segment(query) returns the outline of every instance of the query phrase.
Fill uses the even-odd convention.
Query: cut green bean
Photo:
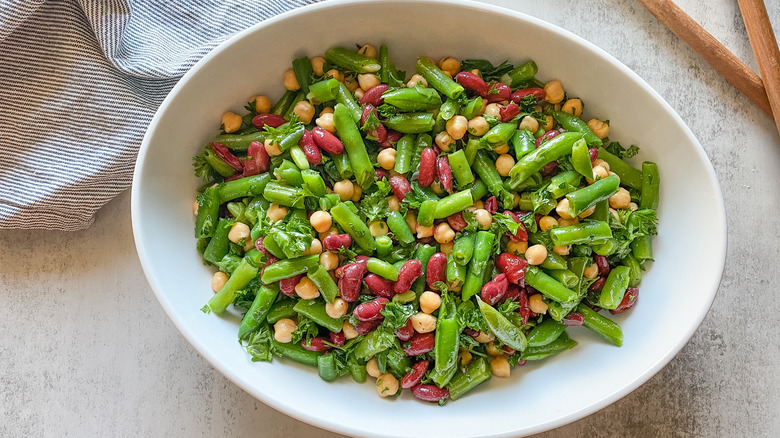
[[[489,232],[483,231],[479,231],[476,236],[474,253],[471,260],[466,280],[461,291],[462,300],[466,301],[479,292],[484,284],[483,278],[486,266],[491,254],[491,250],[495,239],[495,235]]]
[[[536,149],[535,144],[535,139],[532,133],[527,129],[517,129],[513,135],[511,142],[514,147],[515,157],[518,159]]]
[[[529,60],[507,73],[510,80],[510,86],[514,88],[527,83],[533,79],[538,70],[536,63],[532,60]]]
[[[354,175],[347,152],[339,154],[331,155],[333,161],[337,171],[343,179],[350,179]]]
[[[303,192],[300,188],[286,186],[275,181],[270,181],[263,190],[263,195],[269,202],[290,207],[300,208],[304,207],[303,202],[305,194]]]
[[[385,122],[386,127],[406,134],[412,134],[425,133],[431,130],[434,125],[434,118],[432,113],[423,112],[421,113],[408,113],[393,115],[387,118]]]
[[[472,232],[470,233],[461,233],[455,241],[452,252],[455,262],[461,265],[468,265],[473,255],[476,235]]]
[[[570,302],[578,298],[577,292],[573,291],[537,268],[530,266],[526,272],[526,283],[536,289],[546,297],[555,301],[562,303]]]
[[[308,169],[301,172],[304,187],[315,196],[319,197],[323,197],[327,195],[327,188],[323,179],[319,172],[312,170],[308,170]]]
[[[566,196],[569,202],[569,214],[574,218],[599,202],[608,199],[613,195],[618,192],[621,180],[616,175],[612,175],[605,178],[594,182],[594,183],[572,192],[568,193]]]
[[[471,191],[469,189],[454,193],[438,201],[434,215],[434,219],[441,219],[464,210],[474,203]]]
[[[238,336],[239,340],[246,340],[250,334],[258,329],[263,322],[265,322],[266,316],[277,297],[279,292],[278,286],[261,286],[258,290],[252,304],[242,319],[239,329]]]
[[[241,134],[223,134],[216,136],[214,141],[221,144],[234,151],[246,151],[250,143],[257,141],[261,143],[264,141],[264,132],[251,132],[253,133]]]
[[[432,200],[426,200],[421,203],[417,216],[417,221],[419,225],[427,227],[433,225],[435,217],[435,213],[437,208],[438,201]]]
[[[325,302],[317,299],[307,300],[302,299],[296,303],[293,309],[298,314],[303,315],[309,318],[317,324],[333,332],[341,332],[343,325],[342,319],[333,318],[327,314]]]
[[[393,281],[398,281],[398,270],[391,264],[380,259],[372,257],[368,259],[366,267],[368,271],[387,279]]]
[[[207,188],[204,192],[196,197],[198,208],[195,223],[195,237],[198,238],[212,237],[219,221],[219,213],[220,201],[218,189],[212,186]]]
[[[601,221],[589,221],[566,227],[555,227],[549,231],[553,244],[559,246],[588,243],[607,239],[612,237],[612,232],[608,223]]]
[[[527,340],[521,329],[508,320],[503,314],[488,304],[483,302],[478,295],[477,300],[479,309],[487,324],[491,332],[504,344],[518,351],[524,351],[528,346]]]
[[[415,237],[401,212],[396,211],[391,212],[386,221],[389,229],[394,235],[395,239],[404,244],[410,244],[416,241]]]
[[[203,259],[215,265],[219,263],[229,251],[229,246],[230,242],[228,236],[230,230],[235,221],[229,220],[231,219],[220,218],[217,226],[210,241],[203,254]]]
[[[553,116],[558,123],[567,131],[572,132],[578,132],[583,134],[583,137],[588,146],[600,146],[602,142],[593,132],[584,121],[570,113],[563,111],[553,111]]]
[[[557,174],[550,179],[550,183],[547,189],[553,197],[557,199],[573,191],[577,190],[582,178],[578,172],[572,171],[565,171]],[[530,181],[533,178],[529,178]]]
[[[297,91],[287,90],[281,98],[272,106],[271,110],[271,114],[282,115],[286,113],[291,106],[297,95]]]
[[[509,172],[510,180],[509,185],[512,190],[516,189],[520,184],[540,170],[548,163],[570,154],[574,143],[582,137],[582,133],[572,132],[564,132],[545,142],[538,148],[519,158],[517,162]]]
[[[465,282],[468,274],[468,267],[464,264],[460,264],[456,262],[452,253],[447,256],[447,263],[445,271],[445,274],[448,286],[453,290],[460,290]]]
[[[267,184],[271,179],[271,175],[267,173],[255,175],[221,183],[217,186],[218,195],[221,203],[227,202],[237,198],[251,196],[258,196],[262,194]]]
[[[622,300],[630,281],[630,268],[626,266],[618,266],[611,269],[609,274],[600,294],[598,304],[600,307],[611,310],[616,309]]]
[[[479,96],[475,97],[475,98],[468,100],[466,104],[461,108],[461,113],[466,119],[470,120],[479,115],[479,114],[482,109],[483,99]]]
[[[319,263],[319,255],[312,255],[289,259],[280,260],[266,267],[261,277],[261,281],[266,284],[272,283],[279,280],[292,277],[296,275],[305,273],[316,268]]]
[[[469,364],[464,371],[458,371],[448,384],[448,389],[450,392],[450,399],[455,400],[459,399],[466,393],[482,383],[490,379],[492,375],[491,370],[487,362],[484,358],[477,358]]]
[[[640,209],[650,209],[655,210],[658,208],[659,200],[659,195],[660,179],[658,169],[656,163],[647,161],[642,163],[642,183],[641,190]]]
[[[333,218],[343,230],[349,234],[358,246],[367,251],[373,251],[376,247],[375,241],[366,225],[357,214],[351,211],[344,202],[332,208],[330,212]]]
[[[547,319],[532,329],[528,336],[528,347],[538,347],[547,345],[559,338],[561,334],[565,331],[566,327],[565,325],[553,320]]]
[[[577,342],[569,338],[564,331],[559,338],[543,346],[531,347],[521,353],[521,359],[526,360],[540,360],[560,353],[576,346]]]
[[[642,190],[642,172],[633,167],[617,156],[612,154],[600,146],[598,149],[598,158],[605,161],[609,164],[611,173],[612,171],[619,176],[621,184],[625,185],[629,187]]]
[[[571,162],[575,170],[584,176],[588,179],[593,180],[594,178],[592,163],[590,157],[590,153],[586,142],[584,139],[580,139],[573,145],[572,150]]]
[[[562,269],[560,270],[552,270],[547,272],[548,275],[566,287],[570,289],[576,289],[579,282],[578,277],[574,273],[567,269]]]
[[[349,114],[356,124],[360,121],[361,117],[362,111],[360,106],[344,83],[340,82],[338,84],[338,92],[335,101],[339,104],[344,105],[349,110]]]
[[[310,94],[313,98],[322,103],[335,100],[339,93],[340,83],[337,79],[327,79],[311,84],[309,91]]]
[[[388,236],[384,235],[385,236],[379,236],[375,238],[375,242],[377,247],[377,253],[378,257],[382,259],[386,259],[390,254],[393,249],[393,243],[392,239]]]
[[[272,347],[274,352],[281,356],[306,365],[312,366],[316,366],[320,353],[304,349],[300,344],[294,343],[281,343],[275,340],[272,340]]]
[[[613,321],[601,315],[593,310],[585,304],[579,304],[576,310],[584,316],[584,326],[609,342],[619,347],[622,346],[623,338],[623,334],[619,325]]]
[[[448,155],[449,164],[450,164],[453,176],[459,187],[465,187],[474,182],[475,178],[471,168],[466,157],[464,150],[462,149]]]
[[[425,78],[429,85],[451,99],[456,99],[465,91],[463,87],[449,77],[440,69],[427,57],[418,57],[416,65],[416,71]]]
[[[292,299],[285,298],[273,304],[270,309],[266,316],[266,320],[269,324],[273,324],[284,318],[291,318],[297,315],[293,309],[296,303],[297,302]]]
[[[335,282],[326,269],[321,265],[307,272],[307,277],[313,282],[327,303],[332,303],[338,294],[338,288]]]
[[[208,305],[211,310],[216,313],[222,313],[235,299],[238,295],[238,292],[246,287],[252,279],[254,279],[258,272],[258,268],[250,261],[248,257],[244,257],[239,265],[220,290],[209,300]]]
[[[377,60],[357,53],[354,51],[341,47],[335,47],[326,51],[325,55],[326,59],[337,66],[349,71],[353,71],[357,73],[374,73],[379,71],[381,66]]]
[[[369,158],[366,148],[357,125],[350,117],[349,111],[345,105],[337,104],[334,110],[334,124],[338,132],[347,154],[357,182],[364,189],[368,188],[374,181],[374,169]]]
[[[331,382],[335,380],[339,377],[339,374],[336,367],[335,356],[333,353],[327,353],[317,357],[318,374],[324,381]]]
[[[394,106],[402,111],[427,111],[439,108],[443,104],[439,95],[434,89],[420,87],[414,87],[412,88],[400,88],[387,91],[382,95],[385,103]]]
[[[292,65],[294,74],[301,89],[306,94],[308,94],[310,90],[310,86],[314,74],[311,60],[306,56],[304,56],[293,60]]]
[[[517,123],[499,123],[488,131],[482,138],[482,141],[491,147],[495,147],[509,142],[512,138],[517,129]]]
[[[414,154],[414,136],[407,134],[400,138],[396,144],[396,149],[397,153],[394,168],[396,172],[404,174],[411,170],[411,165],[412,157]]]

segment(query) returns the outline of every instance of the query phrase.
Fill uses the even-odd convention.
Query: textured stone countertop
[[[135,253],[131,230],[129,193],[124,193],[99,212],[95,223],[89,230],[73,233],[0,230],[0,374],[0,437],[56,436],[202,436],[333,437],[338,436],[299,422],[257,401],[222,376],[195,352],[164,314],[147,283]],[[546,437],[599,436],[746,436],[779,436],[780,420],[780,337],[774,334],[780,302],[778,261],[780,257],[780,137],[772,122],[640,6],[627,0],[564,1],[500,1],[491,2],[531,14],[571,31],[596,44],[637,72],[671,104],[700,140],[720,179],[727,208],[729,234],[727,263],[720,290],[709,314],[690,342],[670,364],[640,388],[613,405],[572,424],[540,435]],[[735,0],[681,0],[677,3],[754,70],[757,66]],[[780,36],[780,1],[767,1],[776,32]],[[485,29],[500,39],[500,29]]]

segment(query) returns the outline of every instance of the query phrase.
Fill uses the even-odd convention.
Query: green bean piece
[[[435,89],[420,87],[391,89],[385,92],[382,96],[385,103],[394,106],[402,111],[427,111],[437,109],[442,106],[441,98]]]
[[[475,160],[476,155],[481,148],[481,144],[479,138],[475,137],[470,137],[464,149],[463,149],[466,156],[467,161],[472,167]]]
[[[223,177],[230,177],[235,173],[235,169],[224,161],[218,156],[216,154],[210,146],[207,146],[204,150],[202,154],[207,163],[218,173]]]
[[[303,208],[303,200],[305,195],[300,188],[286,186],[275,181],[271,181],[266,186],[263,192],[263,196],[270,202],[290,207]]]
[[[569,202],[569,214],[574,218],[599,202],[608,199],[613,195],[618,192],[621,180],[615,175],[611,175],[606,178],[595,181],[594,183],[572,192],[568,193],[566,196]]]
[[[306,365],[316,366],[320,353],[304,349],[299,343],[281,343],[275,340],[272,340],[272,349],[281,356]]]
[[[602,140],[598,138],[587,125],[587,123],[570,113],[562,111],[556,111],[552,113],[555,119],[566,131],[582,133],[585,140],[588,146],[598,146],[602,145]]]
[[[552,270],[547,272],[551,277],[562,284],[566,287],[572,289],[576,289],[579,282],[579,279],[574,273],[567,269],[560,270]]]
[[[340,376],[336,368],[335,357],[333,353],[327,353],[321,355],[317,357],[318,374],[324,381],[331,382],[335,380]]]
[[[271,108],[271,114],[281,115],[285,114],[288,109],[291,105],[297,94],[297,91],[287,90],[284,94]]]
[[[571,313],[574,308],[576,308],[579,303],[576,301],[562,304],[555,301],[550,300],[546,303],[548,307],[548,315],[553,318],[553,320],[560,322],[564,317]]]
[[[548,163],[570,154],[574,143],[582,137],[582,134],[577,132],[565,132],[545,142],[537,148],[520,158],[510,171],[510,179],[509,186],[513,191],[523,182],[541,169]]]
[[[471,189],[473,199],[481,199],[488,193],[488,189],[485,183],[481,179],[477,179],[472,186]]]
[[[341,319],[332,318],[327,314],[325,302],[317,299],[306,300],[300,299],[295,305],[293,309],[296,313],[304,315],[309,318],[317,324],[333,332],[341,332],[343,324]]]
[[[404,244],[410,244],[416,241],[416,239],[404,217],[399,211],[392,211],[386,221],[390,230],[394,235],[395,239]]]
[[[513,135],[511,142],[514,147],[515,155],[518,159],[536,149],[534,135],[527,129],[517,129]]]
[[[474,203],[472,196],[471,190],[467,189],[452,194],[438,201],[434,215],[434,219],[441,219],[464,210]]]
[[[495,239],[495,235],[486,231],[479,231],[476,235],[474,252],[470,264],[466,280],[461,291],[462,300],[466,301],[479,292],[484,284],[483,277],[487,263],[490,257],[493,244]]]
[[[337,66],[349,71],[353,71],[357,73],[374,73],[379,71],[381,66],[377,60],[357,53],[354,51],[341,47],[335,47],[326,51],[325,55],[326,59]]]
[[[258,290],[252,304],[242,319],[239,329],[238,336],[239,340],[246,340],[250,334],[256,331],[265,320],[270,309],[277,297],[279,292],[278,286],[275,285],[271,286],[261,286]]]
[[[641,281],[643,268],[640,262],[631,254],[628,254],[622,261],[621,259],[621,264],[629,268],[629,278],[628,287],[635,287],[639,285]]]
[[[342,229],[349,234],[358,246],[364,250],[369,251],[373,251],[376,247],[375,241],[366,225],[357,214],[351,211],[345,203],[341,203],[332,208],[330,212],[333,218]]]
[[[658,208],[659,200],[660,179],[657,164],[653,162],[645,161],[642,165],[642,179],[640,205],[639,209],[650,209],[655,210]]]
[[[228,236],[230,230],[235,221],[229,220],[231,219],[220,218],[217,226],[212,237],[209,242],[203,254],[203,259],[215,265],[219,263],[229,251],[229,246],[230,242]]]
[[[584,176],[588,179],[593,180],[594,178],[592,163],[590,159],[590,153],[586,142],[583,138],[573,144],[572,151],[571,162],[575,170]]]
[[[549,270],[554,270],[567,269],[568,265],[566,259],[562,256],[554,252],[548,252],[547,258],[539,266],[544,269]]]
[[[385,122],[386,127],[407,134],[412,134],[425,133],[431,130],[434,125],[433,113],[422,112],[420,113],[408,113],[393,115],[387,118]]]
[[[429,376],[437,386],[443,387],[450,381],[457,371],[457,367],[459,346],[459,335],[461,330],[456,306],[451,296],[446,292],[442,297],[442,303],[440,307],[436,323],[434,350],[433,352],[434,360],[434,370]]]
[[[250,143],[254,141],[263,142],[264,140],[264,132],[251,132],[253,133],[241,134],[225,134],[217,135],[214,141],[223,145],[234,151],[246,151]]]
[[[306,94],[308,94],[310,90],[310,86],[314,75],[313,68],[310,60],[307,56],[303,56],[292,61],[293,72],[302,91]]]
[[[526,273],[526,283],[536,289],[546,297],[552,300],[562,303],[570,302],[578,298],[577,292],[573,291],[545,273],[535,267],[529,267]]]
[[[457,99],[465,91],[463,87],[448,76],[440,69],[427,57],[418,57],[416,64],[416,71],[425,78],[429,85],[446,96],[452,99]]]
[[[289,121],[294,113],[293,113],[295,106],[297,103],[306,99],[306,94],[301,90],[296,93],[293,99],[290,104],[290,105],[282,115],[285,119]],[[280,143],[280,149],[281,147],[281,141]],[[297,145],[297,140],[296,143]],[[284,150],[286,149],[281,149]]]
[[[268,172],[263,174],[255,175],[221,183],[217,187],[218,195],[221,203],[223,203],[238,198],[250,196],[260,196],[263,192],[266,185],[271,179],[271,176]]]
[[[572,171],[565,171],[557,174],[550,179],[550,183],[547,189],[554,198],[559,198],[573,191],[577,190],[582,178],[578,172]],[[530,181],[533,178],[529,178]],[[522,190],[519,187],[518,190]]]
[[[577,345],[577,342],[571,339],[563,332],[559,338],[543,346],[531,347],[521,353],[520,357],[524,360],[540,360],[555,355],[572,348]]]
[[[631,269],[627,266],[622,265],[616,267],[611,270],[603,287],[599,298],[598,305],[603,308],[611,310],[616,309],[622,300],[628,287],[631,276]]]
[[[195,222],[195,238],[201,238],[212,237],[219,222],[219,213],[220,201],[218,189],[212,186],[207,188],[204,192],[196,197],[198,204],[198,209]]]
[[[411,165],[412,157],[414,154],[414,136],[408,134],[401,137],[396,144],[396,149],[397,153],[394,168],[396,172],[404,174],[411,170]]]
[[[528,336],[528,343],[529,347],[540,347],[549,344],[559,338],[561,334],[565,331],[566,327],[565,325],[554,320],[547,319],[532,329]]]
[[[460,106],[458,101],[448,98],[439,108],[439,112],[438,116],[443,120],[446,121],[457,115],[460,110]]]
[[[298,168],[302,170],[306,170],[310,168],[310,166],[307,158],[301,147],[297,145],[293,145],[290,150],[291,157],[294,163]]]
[[[481,111],[483,100],[480,96],[475,97],[475,98],[468,100],[466,104],[461,108],[461,113],[466,119],[470,120],[479,115],[480,110]]]
[[[313,270],[307,271],[307,277],[313,282],[327,303],[333,303],[333,301],[338,294],[338,287],[328,272],[323,266],[319,265]]]
[[[522,330],[511,322],[502,314],[497,310],[488,304],[483,302],[478,295],[477,300],[479,309],[487,324],[491,332],[502,342],[506,345],[516,350],[521,352],[528,347],[528,342]]]
[[[457,263],[452,253],[447,256],[447,263],[445,273],[448,286],[453,290],[457,290],[462,287],[466,280],[468,273],[468,268],[466,265]]]
[[[635,257],[638,261],[643,262],[648,260],[653,261],[652,240],[652,236],[640,236],[632,241],[630,245],[632,252],[633,257]]]
[[[248,258],[244,257],[238,266],[221,289],[209,300],[208,305],[211,310],[216,313],[222,313],[235,299],[238,295],[238,291],[243,290],[258,273],[258,268],[252,264]]]
[[[347,107],[341,104],[336,104],[334,111],[334,124],[338,132],[347,154],[357,182],[364,189],[368,188],[374,181],[374,169],[369,158],[366,148],[357,125],[351,118]]]
[[[475,387],[491,378],[492,373],[487,361],[483,358],[477,358],[468,365],[464,371],[458,371],[449,382],[448,387],[451,400],[456,400]]]
[[[422,245],[418,245],[415,253],[414,258],[420,261],[422,265],[422,272],[426,272],[429,259],[438,251],[436,246],[424,244]],[[412,290],[415,292],[416,296],[425,291],[426,283],[425,274],[413,282]]]
[[[533,79],[535,75],[538,71],[538,68],[536,64],[533,60],[529,60],[512,70],[507,74],[511,81],[510,86],[513,88],[517,87],[520,85],[525,84]]]
[[[340,81],[331,78],[316,82],[310,85],[309,92],[313,98],[322,103],[335,100],[339,93]]]
[[[417,169],[419,168],[421,155],[422,151],[427,147],[431,147],[433,143],[433,139],[429,133],[420,133],[416,138],[414,144],[414,148],[413,152],[410,166],[410,170]]]
[[[396,339],[392,348],[386,350],[386,354],[387,366],[393,375],[400,380],[407,372],[411,364],[408,356],[406,356],[401,347],[400,342]]]
[[[347,153],[342,153],[340,154],[330,155],[338,172],[340,176],[344,179],[350,179],[354,174]]]
[[[481,141],[492,147],[493,147],[508,143],[512,138],[517,128],[517,123],[499,123],[488,131],[482,138]]]
[[[601,221],[589,221],[566,227],[555,227],[549,231],[550,236],[554,245],[559,246],[578,244],[591,243],[595,241],[600,241],[605,239],[612,238],[612,232],[608,223]]]
[[[298,123],[295,127],[294,130],[280,140],[278,142],[278,146],[282,151],[286,151],[295,146],[297,146],[305,131],[305,127],[302,123]]]
[[[461,233],[455,240],[453,247],[452,254],[455,262],[464,266],[468,265],[473,255],[476,235],[475,233]]]
[[[316,268],[319,263],[319,255],[311,255],[290,259],[286,259],[278,261],[270,265],[266,266],[261,278],[262,283],[267,284],[297,275],[305,273]]]
[[[328,194],[319,198],[319,206],[320,210],[328,211],[337,204],[341,202],[339,196],[336,194]]]
[[[471,168],[466,157],[464,150],[462,149],[448,155],[449,164],[450,164],[453,176],[459,187],[465,187],[474,182],[475,178]]]
[[[281,164],[273,170],[274,174],[278,176],[282,182],[295,187],[301,187],[303,183],[302,175],[300,170],[291,160],[283,160]]]
[[[417,220],[418,224],[422,226],[432,226],[434,222],[434,218],[437,207],[438,201],[432,200],[426,200],[422,202],[418,211]]]
[[[347,360],[347,368],[354,381],[358,383],[364,383],[367,379],[367,372],[365,364],[360,362],[356,359],[350,356]]]
[[[233,275],[232,274],[241,262],[242,258],[232,253],[227,253],[217,265],[220,271],[224,272],[229,275]]]
[[[487,187],[491,194],[499,198],[504,190],[503,182],[500,175],[499,175],[494,162],[483,149],[478,151],[472,164],[473,167],[480,179]]]
[[[344,83],[340,82],[338,84],[338,92],[335,101],[339,104],[346,106],[349,111],[351,117],[356,124],[360,121],[361,117],[362,111],[360,106],[348,89]],[[338,136],[341,136],[340,132]]]
[[[285,298],[273,304],[266,315],[266,320],[269,324],[273,324],[284,318],[291,318],[297,314],[293,309],[296,304],[296,300]]]
[[[268,234],[263,237],[263,247],[270,253],[276,257],[281,259],[286,258],[285,254],[281,247],[272,234]]]
[[[603,148],[599,146],[598,151],[598,158],[607,162],[610,166],[610,170],[619,176],[621,184],[625,185],[629,187],[641,190],[642,186],[642,172],[631,166],[618,156],[614,155]]]
[[[391,252],[393,248],[393,243],[391,237],[384,235],[386,236],[379,236],[375,238],[377,249],[377,256],[382,259],[387,259]]]
[[[327,188],[323,179],[319,172],[312,170],[306,169],[308,170],[302,170],[301,174],[303,181],[303,186],[310,192],[314,195],[318,197],[323,197],[327,195]]]
[[[594,212],[588,218],[595,221],[609,221],[609,204],[608,200],[603,200],[596,203]]]
[[[584,319],[584,326],[609,342],[619,347],[622,346],[623,338],[623,334],[619,325],[613,321],[599,314],[586,305],[581,303],[577,306],[577,311],[583,315]]]
[[[391,264],[380,259],[372,257],[368,259],[367,266],[368,271],[387,279],[393,281],[398,281],[398,269]]]

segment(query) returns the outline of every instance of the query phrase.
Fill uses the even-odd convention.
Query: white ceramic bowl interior
[[[296,10],[254,26],[214,50],[193,68],[168,96],[150,125],[139,154],[132,191],[132,218],[138,253],[148,279],[164,309],[181,332],[206,359],[240,387],[277,410],[318,426],[349,435],[399,437],[514,436],[542,431],[579,419],[619,399],[649,379],[683,347],[707,313],[718,287],[725,258],[725,211],[716,176],[698,141],[665,101],[633,72],[600,49],[574,35],[542,21],[515,12],[465,1],[383,1],[368,2],[352,1],[327,2]],[[353,46],[357,43],[387,44],[393,61],[411,73],[416,56],[478,58],[519,63],[532,57],[537,63],[541,80],[561,79],[569,95],[583,98],[586,103],[585,119],[594,116],[611,121],[610,137],[626,145],[637,144],[643,149],[633,164],[649,159],[658,163],[662,178],[659,234],[654,243],[656,262],[650,266],[641,285],[639,304],[632,310],[616,318],[624,329],[624,347],[608,346],[582,327],[568,330],[579,346],[554,358],[515,369],[509,379],[493,379],[466,397],[441,407],[414,400],[408,393],[396,400],[377,397],[373,384],[357,384],[347,377],[331,384],[320,380],[316,371],[284,360],[254,364],[236,341],[239,317],[206,315],[199,310],[209,298],[211,270],[203,265],[194,247],[192,203],[198,182],[192,174],[191,158],[217,131],[224,110],[241,111],[249,95],[267,94],[276,99],[283,93],[282,73],[298,55],[317,56],[333,45]],[[485,29],[501,29],[501,38],[486,37]]]

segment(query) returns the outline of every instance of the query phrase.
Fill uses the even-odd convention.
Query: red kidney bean
[[[428,236],[430,237],[418,238],[417,237],[416,241],[421,244],[430,244],[434,242],[434,240],[433,236]]]
[[[411,187],[409,181],[402,175],[397,175],[390,177],[389,182],[394,195],[399,201],[399,202],[404,200],[407,194],[411,192]]]
[[[544,177],[548,177],[553,176],[558,173],[558,164],[556,161],[552,161],[548,163],[540,170],[540,174]]]
[[[384,103],[383,93],[389,90],[389,86],[385,84],[380,84],[371,88],[365,92],[359,101],[361,105],[367,104],[376,107]]]
[[[270,162],[270,158],[262,142],[256,141],[252,141],[248,147],[247,153],[250,158],[254,161],[259,173],[268,171]]]
[[[477,337],[479,335],[479,331],[467,327],[462,330],[462,333],[473,338]]]
[[[435,342],[435,334],[432,332],[422,334],[416,333],[410,340],[408,345],[402,349],[407,356],[416,356],[427,353],[433,350]]]
[[[567,326],[576,326],[584,324],[584,315],[580,313],[576,312],[572,312],[563,318],[562,323]]]
[[[324,338],[320,337],[314,337],[307,343],[305,339],[301,339],[300,345],[305,349],[311,351],[320,352],[329,351],[332,347],[326,344]]]
[[[447,256],[441,252],[437,252],[431,256],[431,257],[426,268],[426,282],[430,290],[436,290],[433,283],[440,282],[445,282],[446,278],[445,274],[447,262]]]
[[[378,297],[370,301],[360,304],[353,309],[353,314],[359,321],[372,321],[383,318],[383,316],[380,312],[389,301],[386,297]]]
[[[607,276],[611,270],[607,257],[602,255],[593,255],[593,259],[598,269],[598,274],[601,276]]]
[[[590,292],[594,292],[601,291],[606,281],[606,277],[600,277],[593,283],[589,286],[589,290]]]
[[[589,148],[589,152],[591,163],[595,162],[598,158],[598,149],[596,148]]]
[[[373,273],[369,273],[369,274],[365,276],[364,281],[373,294],[379,296],[388,298],[392,298],[395,294],[393,288],[395,284],[391,281],[385,279]]]
[[[596,312],[600,312],[602,309],[602,308],[593,304],[592,304],[587,300],[583,300],[582,303],[583,303],[594,311]]]
[[[503,212],[506,215],[510,215],[516,223],[520,224],[517,231],[514,235],[509,235],[510,239],[515,242],[528,242],[528,234],[526,229],[524,225],[516,214],[508,210]]]
[[[535,146],[538,148],[544,140],[545,141],[549,140],[560,134],[560,131],[556,130],[551,130],[546,132],[541,136],[535,140]]]
[[[520,289],[520,293],[518,295],[518,299],[517,301],[519,305],[518,312],[522,318],[521,325],[525,325],[530,318],[533,312],[531,312],[528,297],[529,295],[527,289],[530,286],[526,285],[525,288]]]
[[[279,261],[279,259],[278,258],[274,256],[269,254],[267,257],[266,262],[263,267],[262,267],[260,272],[261,276],[264,272],[265,268],[270,265]],[[267,285],[267,283],[261,281],[262,285]]]
[[[323,238],[322,243],[323,248],[328,251],[338,251],[339,249],[346,248],[350,246],[352,242],[350,234],[343,233],[345,234],[332,234],[327,236]]]
[[[546,92],[541,88],[526,88],[517,90],[511,95],[511,100],[516,103],[520,103],[523,98],[529,95],[533,95],[536,100],[543,100],[546,96]]]
[[[230,152],[228,148],[222,144],[217,142],[211,142],[210,144],[213,151],[224,161],[229,165],[239,172],[243,172],[243,163],[240,159]]]
[[[303,135],[299,141],[299,145],[303,151],[306,157],[308,162],[316,165],[322,163],[322,156],[320,151],[314,140],[313,136],[311,132],[307,130],[305,130]]]
[[[500,349],[503,353],[509,356],[511,356],[515,354],[516,352],[516,350],[512,349],[512,348],[505,345],[500,348]]]
[[[263,243],[264,240],[264,236],[260,236],[255,242],[255,248],[259,251],[267,256],[271,255],[270,254],[264,246]]]
[[[370,257],[364,255],[360,255],[355,258],[355,262],[363,266],[365,270],[366,268],[367,270],[367,263],[370,258]]]
[[[412,366],[412,370],[407,373],[401,380],[401,388],[408,389],[419,384],[426,372],[428,368],[429,362],[424,360],[416,363]]]
[[[490,196],[484,203],[484,207],[491,215],[496,213],[498,206],[497,200],[495,196]]]
[[[488,89],[487,85],[482,78],[470,72],[462,71],[454,76],[455,81],[461,85],[465,88],[474,92],[483,98],[487,97],[488,93]]]
[[[404,326],[398,329],[395,333],[399,340],[404,341],[404,342],[410,340],[415,334],[412,321],[408,318]]]
[[[378,168],[376,169],[375,170],[375,178],[378,182],[379,181],[388,177],[388,175],[387,171],[383,169]]]
[[[243,174],[241,173],[234,173],[234,174],[230,176],[225,178],[226,183],[228,181],[238,180],[237,179],[243,178]]]
[[[525,273],[528,263],[524,258],[508,253],[501,253],[496,260],[502,272],[506,275],[508,281],[515,284],[519,284],[524,281]]]
[[[354,302],[358,299],[362,285],[363,277],[366,271],[366,267],[358,263],[352,263],[345,266],[339,279],[338,286],[340,296],[347,302]]]
[[[510,283],[506,293],[504,295],[504,301],[514,301],[518,303],[520,302],[520,294],[524,294],[523,289],[518,285]]]
[[[520,114],[520,107],[516,104],[512,103],[508,105],[503,106],[499,109],[499,113],[502,122],[507,122],[511,120],[515,117]]]
[[[382,320],[378,318],[378,320],[369,321],[365,321],[361,322],[355,326],[356,332],[360,335],[366,335],[374,330],[381,324]]]
[[[440,388],[434,385],[428,384],[422,384],[412,387],[411,390],[412,394],[417,398],[424,401],[433,402],[439,402],[440,400],[449,398],[450,392],[445,388]]]
[[[387,140],[387,131],[385,127],[380,122],[375,129],[367,132],[366,131],[366,136],[371,137],[381,144]],[[376,118],[377,114],[377,109],[372,105],[368,104],[364,106],[361,114],[360,125],[365,124],[368,119],[369,115],[373,113]]]
[[[276,128],[288,122],[285,118],[280,115],[274,114],[259,114],[252,119],[252,123],[258,130],[262,130],[266,125]]]
[[[455,232],[459,232],[468,226],[467,222],[463,219],[461,211],[447,217],[447,221],[450,226]]]
[[[527,360],[520,359],[517,363],[517,366],[523,366],[527,364]]]
[[[246,177],[260,174],[260,170],[256,160],[248,154],[246,158],[243,163],[244,168],[241,176]],[[250,144],[249,149],[253,146]],[[257,143],[256,141],[251,143]]]
[[[399,270],[398,279],[394,287],[394,291],[397,293],[403,293],[409,290],[413,282],[418,278],[423,275],[422,268],[422,263],[416,259],[411,259],[406,261]]]
[[[434,182],[436,159],[437,155],[433,148],[427,147],[421,153],[418,178],[419,185],[423,187],[428,187]]]
[[[289,297],[293,297],[295,293],[295,287],[300,281],[305,274],[299,274],[292,277],[287,278],[279,280],[279,285],[280,291],[284,294]]]
[[[610,311],[610,313],[614,315],[622,313],[628,310],[635,305],[638,299],[638,295],[639,291],[637,287],[629,287],[626,292],[621,302],[616,309]]]
[[[492,85],[488,93],[487,98],[488,103],[493,103],[510,100],[512,92],[509,86],[505,84],[499,82]]]
[[[391,143],[396,142],[401,138],[404,134],[398,131],[392,130],[387,130],[386,139],[385,141],[381,142],[381,147],[385,148],[392,147]]]
[[[344,150],[343,144],[335,135],[318,126],[311,129],[311,133],[317,146],[329,153],[334,154],[341,154]]]
[[[331,343],[337,346],[343,346],[346,341],[345,334],[342,332],[344,331],[336,332],[329,331],[329,338]]]
[[[481,297],[484,302],[489,304],[494,305],[503,297],[507,290],[509,285],[506,275],[502,273],[498,275],[484,285],[481,291]]]
[[[448,159],[445,155],[437,159],[436,164],[437,176],[439,181],[448,193],[452,193],[453,187],[453,179],[451,167]]]

